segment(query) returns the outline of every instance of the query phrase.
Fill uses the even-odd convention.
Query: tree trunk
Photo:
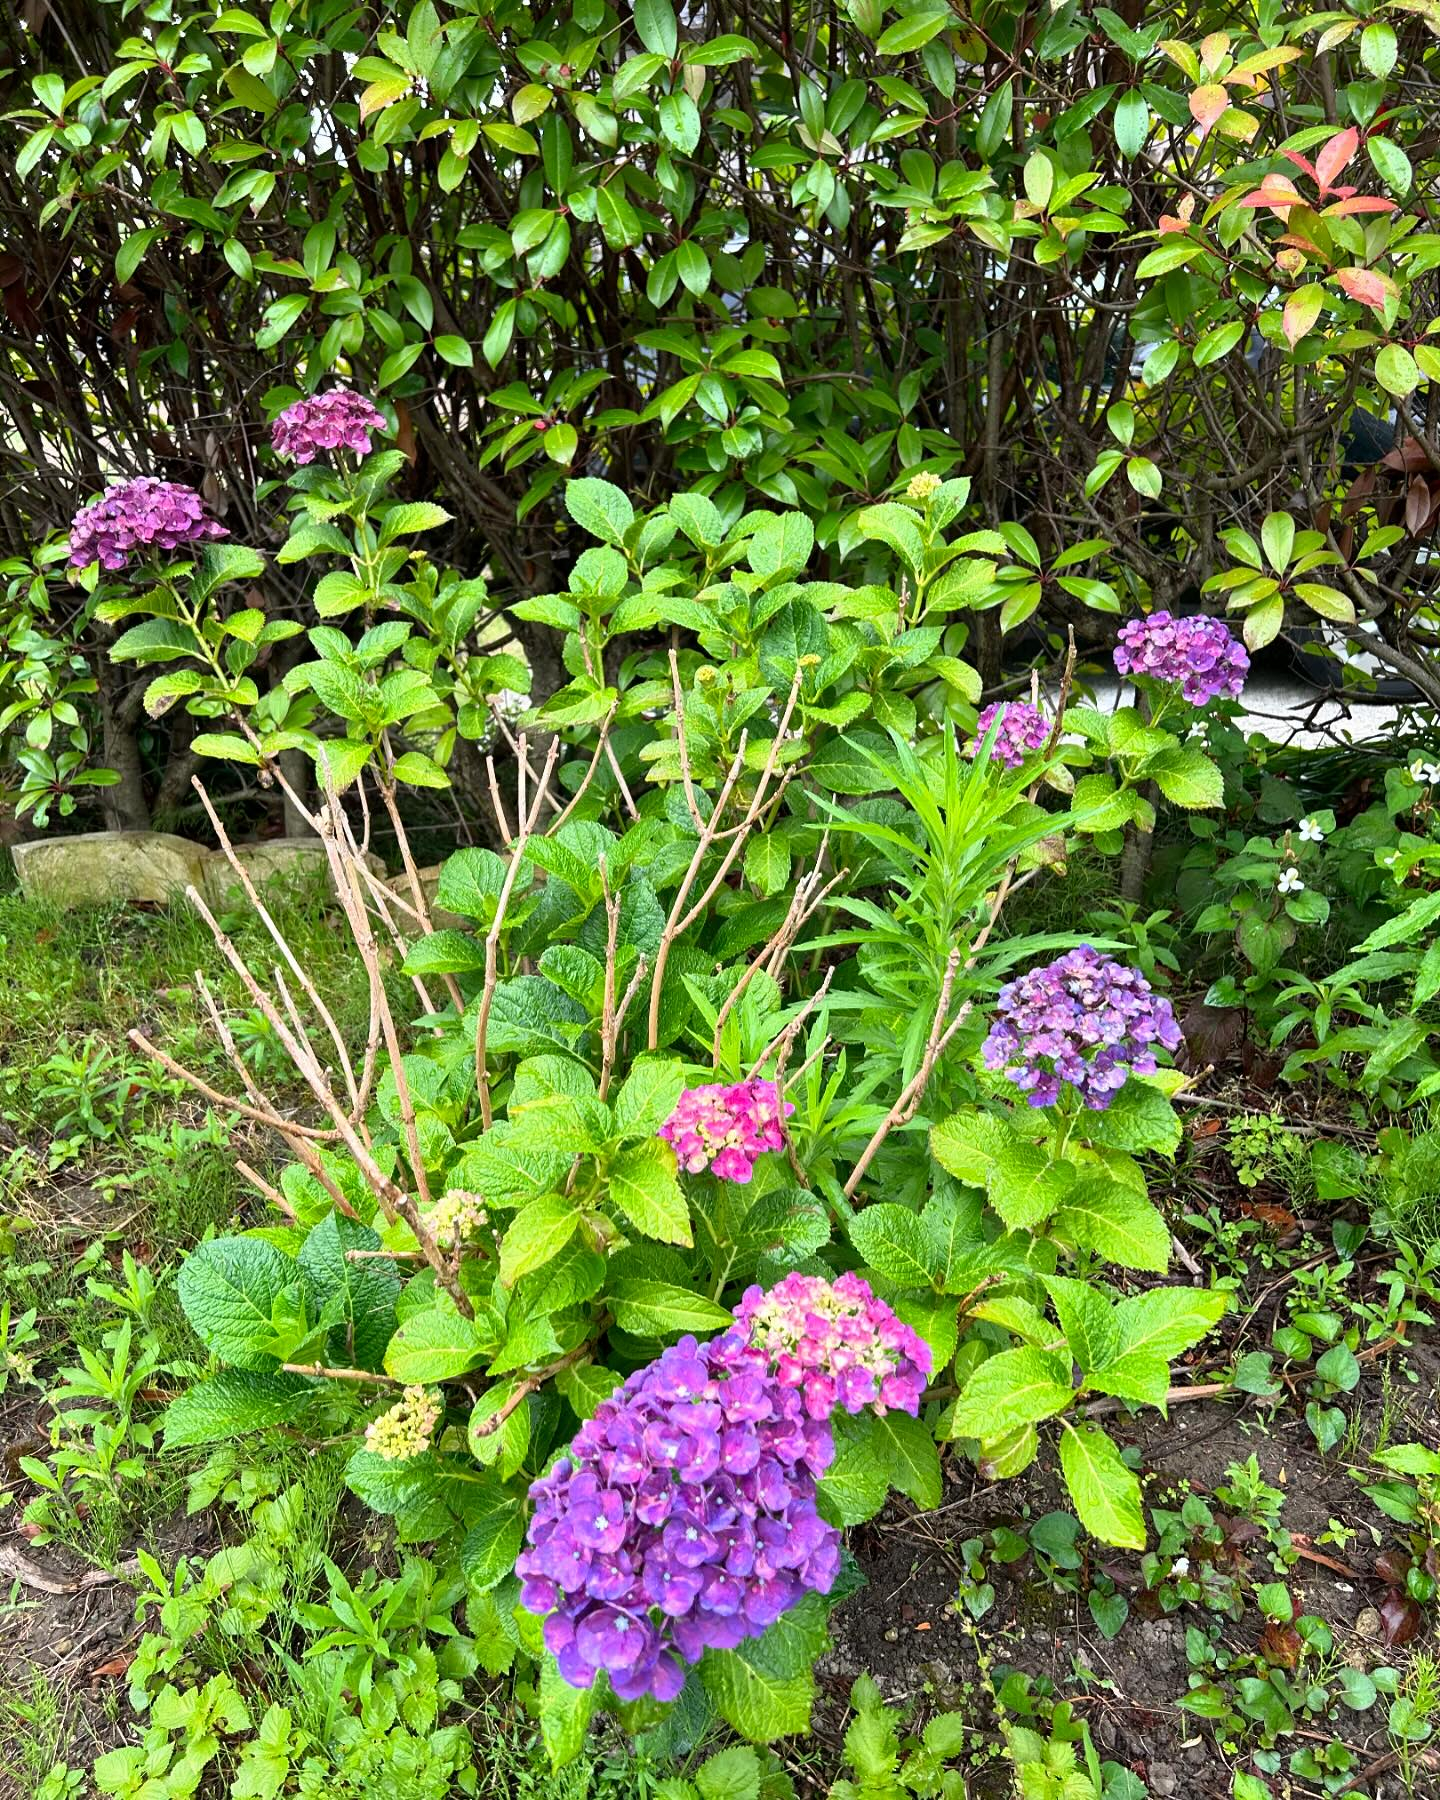
[[[167,758],[155,799],[153,814],[157,826],[164,830],[175,830],[183,811],[194,799],[191,780],[202,761],[191,746],[196,732],[196,720],[186,712],[172,713]]]
[[[1137,904],[1142,901],[1149,871],[1154,839],[1153,831],[1141,831],[1132,823],[1125,827],[1121,864],[1120,892],[1123,900]],[[1153,807],[1158,805],[1159,793],[1155,783],[1147,783],[1143,794]]]
[[[139,683],[127,694],[117,671],[102,654],[98,665],[99,695],[103,727],[103,757],[105,765],[117,771],[119,782],[102,790],[107,829],[145,831],[152,829],[151,813],[146,796],[138,735],[143,684]]]
[[[311,760],[304,750],[294,749],[281,752],[278,760],[288,788],[308,808],[311,804]],[[284,834],[288,837],[302,837],[310,834],[311,829],[304,812],[289,791],[282,790]]]

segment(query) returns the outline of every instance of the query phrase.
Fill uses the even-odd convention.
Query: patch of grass
[[[66,1704],[64,1695],[45,1674],[36,1671],[27,1684],[18,1686],[0,1679],[0,1777],[16,1785],[5,1790],[19,1797],[33,1795],[57,1759],[66,1733]]]

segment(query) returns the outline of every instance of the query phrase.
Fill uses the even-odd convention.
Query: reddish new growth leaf
[[[1160,235],[1188,232],[1195,203],[1195,197],[1187,193],[1179,202],[1178,215],[1162,214],[1159,223]]]
[[[1387,277],[1372,269],[1349,267],[1335,272],[1334,280],[1347,296],[1369,307],[1377,313],[1382,313],[1388,300],[1395,292],[1394,285]]]
[[[1223,85],[1215,83],[1202,86],[1193,91],[1189,98],[1189,108],[1193,117],[1200,126],[1203,133],[1207,133],[1230,105],[1228,93]]]
[[[1282,218],[1288,218],[1289,209],[1293,206],[1306,204],[1304,197],[1290,179],[1282,174],[1272,173],[1265,176],[1259,188],[1244,196],[1236,203],[1241,206],[1256,208],[1267,207]]]

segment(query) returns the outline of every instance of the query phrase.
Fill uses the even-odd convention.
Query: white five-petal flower
[[[1279,893],[1286,894],[1304,889],[1305,884],[1298,870],[1293,867],[1286,867],[1280,871],[1277,881],[1277,889]]]
[[[1299,836],[1302,842],[1320,842],[1324,840],[1325,832],[1315,819],[1307,816],[1299,822]]]

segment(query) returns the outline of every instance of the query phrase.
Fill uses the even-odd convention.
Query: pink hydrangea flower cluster
[[[1154,994],[1144,975],[1085,944],[1044,966],[1029,971],[1000,989],[996,1017],[981,1050],[986,1068],[1000,1070],[1024,1092],[1032,1108],[1055,1104],[1064,1086],[1074,1087],[1090,1110],[1106,1110],[1131,1073],[1148,1074],[1156,1070],[1155,1044],[1175,1051],[1183,1040],[1169,999]]]
[[[1043,748],[1050,736],[1050,724],[1039,710],[1027,702],[994,702],[982,711],[977,719],[976,734],[967,746],[967,753],[972,759],[976,756],[992,723],[999,717],[1000,723],[990,754],[992,760],[1010,768],[1019,767],[1028,753]]]
[[[862,1277],[848,1271],[834,1281],[793,1271],[767,1293],[757,1286],[747,1289],[735,1318],[749,1330],[750,1343],[767,1354],[782,1385],[800,1389],[809,1418],[829,1418],[837,1408],[854,1415],[869,1405],[881,1414],[890,1409],[916,1413],[931,1370],[930,1346],[874,1294]]]
[[[369,454],[372,432],[385,430],[386,421],[370,399],[342,387],[301,399],[280,412],[271,425],[271,442],[276,452],[302,466],[325,452],[344,448],[358,455]]]
[[[123,569],[137,552],[152,549],[171,551],[186,543],[210,541],[229,536],[225,528],[206,514],[200,495],[188,486],[144,476],[113,485],[97,500],[79,510],[70,527],[70,566],[83,568],[98,560],[106,571]]]
[[[1121,675],[1140,675],[1179,686],[1185,699],[1199,707],[1217,696],[1239,697],[1250,667],[1248,652],[1221,620],[1202,615],[1176,619],[1168,611],[1160,610],[1123,626],[1114,653],[1114,665]]]
[[[857,1277],[789,1288],[772,1316],[759,1289],[747,1295],[733,1328],[705,1344],[687,1336],[629,1379],[578,1430],[567,1455],[529,1489],[534,1508],[517,1564],[523,1605],[545,1618],[544,1638],[567,1684],[588,1689],[603,1669],[618,1697],[673,1699],[706,1649],[730,1649],[762,1633],[808,1592],[828,1593],[840,1568],[840,1534],[817,1510],[817,1483],[835,1458],[831,1408],[817,1410],[819,1377],[830,1374],[835,1405],[853,1413],[878,1402],[875,1383],[895,1382],[890,1402],[917,1413],[929,1355]],[[772,1336],[790,1343],[797,1323],[802,1331],[789,1352],[773,1348]],[[787,1379],[781,1363],[787,1353],[804,1380]],[[836,1366],[826,1371],[821,1340],[832,1343]],[[801,1321],[801,1293],[815,1320],[814,1330]],[[804,1364],[793,1350],[806,1343]]]
[[[793,1103],[783,1100],[775,1082],[760,1077],[732,1084],[708,1084],[685,1090],[670,1117],[660,1126],[658,1135],[672,1144],[681,1167],[693,1175],[709,1168],[718,1178],[742,1184],[749,1183],[757,1156],[784,1147],[783,1118],[795,1112]]]

